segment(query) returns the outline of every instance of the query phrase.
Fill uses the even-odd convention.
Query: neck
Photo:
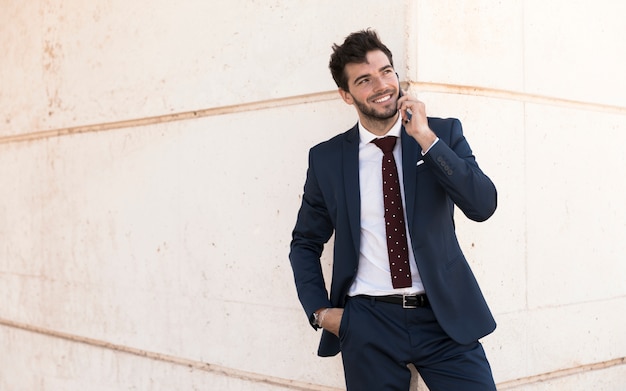
[[[398,118],[398,112],[393,117],[386,119],[380,119],[365,115],[360,115],[360,120],[362,124],[368,131],[377,136],[383,136],[388,133],[393,126],[396,122]]]

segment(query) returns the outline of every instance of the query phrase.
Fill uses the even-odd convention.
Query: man
[[[401,92],[391,53],[374,31],[366,30],[350,34],[341,46],[334,45],[329,67],[343,101],[355,107],[359,121],[352,129],[312,148],[302,202],[293,234],[290,257],[299,298],[312,326],[323,329],[318,355],[331,357],[341,350],[347,389],[355,391],[408,390],[410,381],[409,363],[414,365],[431,391],[475,391],[496,390],[490,368],[479,339],[495,330],[495,322],[456,239],[453,217],[455,204],[470,220],[484,221],[495,212],[497,197],[494,185],[478,166],[457,119],[427,118],[423,103]],[[331,289],[329,298],[320,264],[323,246],[335,234]],[[395,180],[403,186],[394,187]],[[400,197],[394,205],[393,197]]]

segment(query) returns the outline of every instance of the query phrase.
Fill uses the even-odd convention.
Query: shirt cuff
[[[421,154],[423,155],[421,156],[425,156],[430,150],[439,140],[438,136],[435,141],[431,144],[429,148],[425,151],[422,150]]]

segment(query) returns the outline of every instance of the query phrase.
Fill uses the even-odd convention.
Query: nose
[[[382,77],[376,76],[377,77],[372,77],[372,82],[373,90],[376,91],[382,90],[385,88],[386,84]]]

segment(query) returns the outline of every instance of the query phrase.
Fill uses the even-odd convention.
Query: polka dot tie
[[[387,247],[388,251],[392,284],[394,288],[410,287],[412,283],[408,253],[408,248],[401,195],[399,179],[395,160],[392,152],[396,142],[396,137],[392,136],[382,138],[371,141],[378,146],[383,152],[382,166],[384,209],[387,239]]]

